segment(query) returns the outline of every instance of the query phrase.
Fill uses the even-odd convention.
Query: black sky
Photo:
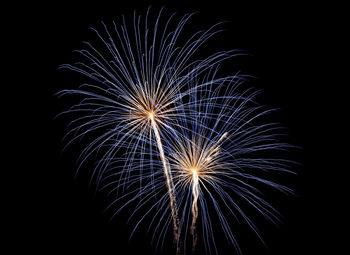
[[[249,234],[239,234],[244,255],[258,254],[263,255],[316,254],[321,251],[334,249],[329,237],[331,232],[330,207],[333,202],[323,184],[326,174],[326,163],[320,162],[319,140],[323,133],[318,127],[321,113],[326,113],[327,109],[320,99],[321,83],[316,80],[321,71],[315,67],[323,60],[319,55],[322,48],[320,42],[325,24],[324,9],[316,5],[292,2],[288,3],[258,4],[248,1],[166,1],[162,2],[146,1],[140,3],[131,0],[123,1],[73,3],[61,1],[48,4],[31,4],[14,6],[12,18],[20,20],[11,32],[16,60],[16,70],[25,69],[27,73],[13,77],[12,81],[19,81],[23,93],[20,100],[29,107],[22,106],[15,118],[18,123],[25,123],[25,140],[21,139],[12,164],[20,184],[15,185],[10,192],[15,197],[13,226],[9,234],[12,249],[22,249],[40,254],[66,253],[79,254],[153,254],[154,249],[147,234],[140,232],[129,242],[129,236],[133,226],[126,223],[127,212],[109,222],[109,216],[102,212],[108,203],[105,194],[96,193],[83,174],[74,180],[76,150],[77,146],[61,154],[63,145],[60,140],[65,130],[65,121],[53,117],[65,108],[65,103],[56,99],[53,94],[61,89],[78,85],[77,80],[67,81],[68,75],[56,69],[60,64],[71,63],[75,56],[72,51],[81,47],[81,42],[92,37],[88,27],[100,27],[100,21],[110,22],[124,15],[131,16],[134,10],[144,14],[150,4],[155,11],[164,6],[168,13],[176,12],[180,15],[190,12],[198,11],[191,25],[195,31],[220,21],[227,21],[223,26],[225,30],[216,40],[208,44],[208,50],[243,49],[253,55],[238,59],[225,69],[241,70],[257,77],[250,84],[265,91],[261,99],[264,104],[280,108],[278,118],[288,129],[289,142],[303,148],[298,151],[291,152],[291,158],[302,164],[295,169],[299,175],[290,179],[288,184],[297,191],[295,197],[272,197],[274,204],[284,214],[283,224],[276,228],[262,222],[262,234],[269,248],[260,244],[258,239]],[[222,254],[234,254],[232,250],[227,250]],[[17,124],[18,130],[23,129],[23,124]],[[166,249],[163,254],[175,254]]]

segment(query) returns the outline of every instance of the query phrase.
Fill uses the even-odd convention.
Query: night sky
[[[131,207],[110,221],[111,212],[103,213],[111,200],[102,192],[95,192],[94,186],[89,184],[89,165],[84,166],[83,173],[74,178],[77,157],[82,144],[75,144],[63,153],[61,139],[66,130],[67,119],[53,119],[57,114],[69,106],[69,100],[59,100],[53,95],[60,90],[80,85],[78,76],[58,69],[59,65],[77,60],[77,55],[71,52],[82,47],[81,42],[95,38],[89,27],[102,28],[100,21],[111,24],[123,15],[132,16],[134,10],[143,15],[150,4],[155,14],[163,5],[167,13],[177,12],[180,17],[185,13],[198,11],[187,28],[197,31],[224,20],[223,31],[205,46],[208,51],[235,49],[244,49],[250,56],[239,57],[222,66],[225,73],[238,71],[255,76],[247,85],[264,90],[259,99],[261,103],[280,109],[275,117],[287,128],[288,142],[302,148],[290,151],[290,158],[301,164],[293,168],[298,175],[280,179],[296,191],[296,197],[289,197],[269,192],[266,197],[284,216],[283,223],[276,227],[257,217],[257,224],[266,243],[267,248],[244,226],[237,226],[237,237],[244,255],[277,255],[314,254],[335,248],[329,240],[331,222],[330,215],[332,199],[322,183],[326,173],[326,163],[319,162],[322,157],[320,140],[325,132],[317,128],[317,123],[321,123],[321,114],[327,111],[320,99],[321,84],[315,80],[320,72],[315,63],[320,64],[320,35],[325,23],[321,12],[317,6],[293,2],[280,4],[258,4],[248,1],[158,1],[118,1],[82,3],[75,3],[60,1],[56,3],[25,5],[15,7],[12,17],[20,20],[11,31],[13,42],[17,74],[11,77],[12,83],[21,79],[19,90],[23,92],[18,101],[25,102],[15,116],[19,133],[25,127],[25,138],[16,143],[15,156],[12,163],[16,177],[11,189],[14,219],[9,233],[11,250],[23,249],[34,254],[154,254],[155,248],[145,227],[141,227],[134,237],[129,241],[134,222],[126,223]],[[221,239],[217,241],[222,254],[234,254],[234,248]],[[170,237],[163,251],[157,254],[175,254]],[[11,100],[13,109],[18,104]]]

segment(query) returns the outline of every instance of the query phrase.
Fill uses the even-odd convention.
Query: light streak
[[[193,238],[192,250],[194,251],[197,243],[197,240],[196,223],[198,215],[198,207],[197,203],[199,194],[199,179],[198,175],[197,170],[196,168],[193,168],[192,171],[193,178],[192,183],[192,193],[193,197],[192,208],[192,221],[191,230]]]
[[[166,179],[166,183],[168,191],[168,196],[169,194],[171,212],[173,221],[174,233],[174,237],[176,244],[178,240],[178,223],[176,197],[174,191],[174,186],[171,172],[169,168],[169,164],[166,158],[165,157],[162,143],[158,128],[158,126],[154,118],[155,117],[153,112],[149,112],[149,118],[151,122],[152,128],[154,132],[156,138],[157,144],[159,151],[161,160],[163,165],[164,173]]]

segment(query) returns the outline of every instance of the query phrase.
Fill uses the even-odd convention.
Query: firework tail
[[[196,169],[192,169],[193,173],[192,190],[193,199],[192,206],[192,219],[191,232],[193,239],[192,246],[192,250],[194,253],[196,246],[197,242],[197,238],[196,223],[198,215],[198,207],[197,203],[199,194],[199,181],[198,174]]]
[[[191,212],[192,210],[192,215],[191,234],[193,239],[192,244],[192,252],[195,252],[198,237],[197,235],[196,224],[198,216],[198,207],[199,187],[199,180],[198,171],[195,167],[192,170],[192,194],[193,198]],[[227,136],[228,134],[226,131],[220,138],[212,147],[213,152],[218,154],[220,150],[219,145]]]
[[[166,180],[166,184],[168,191],[169,198],[172,217],[174,229],[174,242],[177,244],[179,238],[178,231],[178,226],[179,224],[177,207],[176,198],[174,188],[174,184],[173,182],[169,164],[166,158],[165,157],[163,147],[160,136],[157,123],[154,119],[154,115],[150,113],[150,118],[153,131],[156,138],[158,148],[163,166],[164,173]],[[178,252],[176,253],[179,253],[179,249]]]

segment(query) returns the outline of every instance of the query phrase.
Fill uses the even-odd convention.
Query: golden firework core
[[[192,170],[192,174],[195,175],[199,174],[198,173],[198,169],[194,167],[195,168],[190,169]]]
[[[154,115],[153,111],[149,111],[148,114],[149,119],[154,119]]]

